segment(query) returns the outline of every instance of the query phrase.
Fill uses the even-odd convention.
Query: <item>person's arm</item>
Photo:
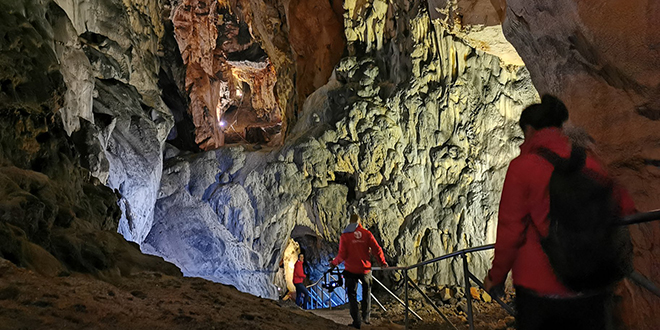
[[[617,200],[620,207],[621,215],[623,217],[634,214],[638,212],[634,202],[626,189],[619,185],[615,185],[614,192],[615,197]]]
[[[369,245],[371,249],[372,254],[376,257],[378,261],[382,266],[387,267],[387,263],[385,259],[384,254],[382,249],[375,239],[375,237],[370,233]]]
[[[345,239],[343,234],[340,238],[339,250],[337,255],[331,262],[332,266],[337,266],[347,258],[348,254]]]
[[[306,278],[306,276],[304,272],[302,262],[297,261],[295,265],[294,275],[297,277],[302,278]]]
[[[494,259],[486,280],[491,286],[497,286],[505,282],[508,273],[511,269],[515,260],[518,250],[524,242],[526,225],[525,220],[528,216],[527,200],[528,188],[520,174],[527,170],[524,162],[520,158],[511,162],[506,176],[499,208],[497,235],[495,246]]]

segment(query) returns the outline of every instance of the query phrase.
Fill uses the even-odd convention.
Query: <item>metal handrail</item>
[[[626,216],[621,221],[621,225],[627,225],[636,224],[653,221],[660,220],[660,210],[655,210],[647,212],[641,212]]]
[[[423,320],[419,315],[409,308],[409,306],[405,303],[386,287],[384,284],[374,277],[372,277],[373,280],[382,287],[401,304],[405,307],[408,312],[408,310],[420,320]]]
[[[408,329],[408,312],[411,311],[408,306],[408,271],[433,263],[460,256],[463,257],[463,264],[465,288],[465,293],[468,304],[468,320],[470,330],[474,329],[473,319],[472,302],[470,290],[470,280],[474,281],[479,287],[485,290],[484,284],[473,274],[469,270],[467,259],[467,254],[470,253],[494,249],[495,244],[490,244],[472,248],[468,248],[454,252],[409,266],[402,267],[398,266],[392,267],[371,267],[375,271],[381,271],[390,270],[395,271],[399,270],[404,272],[405,300],[405,328]],[[660,220],[660,210],[636,213],[625,217],[621,220],[620,225],[630,225],[653,221]],[[657,285],[639,273],[635,271],[628,276],[633,282],[643,287],[660,298],[660,289]],[[511,315],[515,315],[515,311],[499,297],[495,295],[491,297]],[[451,325],[453,325],[439,310],[435,305],[431,302],[435,310]],[[383,284],[378,281],[388,292],[396,297],[399,302],[401,302],[389,289],[385,288]],[[419,288],[410,280],[413,285],[419,290]],[[417,314],[413,312],[420,320],[422,319]],[[431,300],[430,299],[424,295],[427,300]]]
[[[451,322],[439,309],[432,301],[407,275],[410,270],[451,258],[459,257],[463,257],[463,264],[465,288],[465,294],[467,301],[469,329],[474,330],[472,302],[472,297],[470,291],[470,280],[476,283],[481,289],[485,290],[484,284],[469,270],[469,266],[467,260],[467,254],[487,250],[494,249],[495,244],[489,244],[476,247],[463,249],[409,266],[379,267],[372,267],[371,271],[403,271],[404,275],[404,280],[405,302],[402,301],[382,283],[373,276],[373,280],[382,287],[400,303],[405,307],[405,327],[407,330],[409,321],[408,314],[410,312],[421,321],[423,319],[409,307],[408,290],[408,281],[412,284],[432,306],[437,313],[456,330],[456,328]],[[642,213],[638,213],[624,217],[621,221],[619,225],[629,225],[658,220],[660,220],[660,209]],[[660,290],[654,283],[635,271],[628,276],[634,282],[660,297]],[[496,295],[491,297],[504,309],[511,315],[515,315],[515,311],[498,296]],[[323,278],[313,284],[317,285]],[[380,307],[386,309],[379,303]]]
[[[405,302],[403,302],[380,282],[374,276],[374,280],[384,288],[389,293],[395,297],[398,301],[404,305],[405,309],[405,328],[408,329],[409,323],[408,312],[412,312],[420,321],[422,318],[409,308],[408,289],[408,281],[421,293],[421,289],[407,276],[409,271],[429,264],[456,257],[463,257],[463,263],[465,287],[465,294],[467,301],[468,309],[467,313],[470,330],[474,329],[472,302],[470,291],[470,280],[475,280],[476,278],[469,270],[467,259],[467,254],[477,252],[494,249],[495,244],[490,244],[481,246],[459,250],[454,252],[409,266],[403,267],[372,267],[372,271],[400,270],[404,272],[404,280]],[[426,295],[422,293],[423,297],[429,302],[437,313],[448,323],[455,329],[457,329],[446,316],[432,302]],[[496,301],[505,307],[505,310],[513,315],[513,310],[496,296]],[[483,287],[483,284],[477,279],[476,283]]]

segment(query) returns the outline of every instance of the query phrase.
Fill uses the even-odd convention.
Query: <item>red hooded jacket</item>
[[[303,283],[303,282],[306,277],[306,276],[303,269],[303,263],[299,259],[295,264],[294,268],[293,281],[294,284]]]
[[[383,265],[387,265],[383,252],[371,232],[367,230],[360,225],[349,224],[341,235],[338,255],[333,259],[331,263],[336,266],[345,261],[345,270],[354,274],[366,274],[371,270],[370,253],[376,256],[377,260]]]
[[[559,282],[550,265],[549,261],[540,244],[540,238],[547,236],[549,227],[548,215],[550,202],[548,189],[550,178],[554,168],[551,164],[535,152],[542,147],[546,148],[565,158],[570,156],[571,146],[567,137],[557,128],[546,128],[538,131],[521,145],[521,154],[510,163],[506,176],[500,203],[495,254],[489,277],[494,285],[503,284],[509,270],[513,270],[513,284],[535,291],[538,295],[553,296],[570,296],[575,294]],[[635,205],[625,190],[618,188],[614,192],[620,203],[623,214],[627,215],[635,212]],[[592,154],[588,154],[585,167],[607,176],[607,174],[602,166]]]

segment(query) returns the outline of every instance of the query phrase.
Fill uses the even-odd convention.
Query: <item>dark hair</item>
[[[538,130],[549,127],[561,127],[564,122],[568,119],[568,110],[562,101],[551,95],[547,94],[542,96],[542,102],[539,104],[534,104],[529,106],[522,112],[519,123],[524,132],[526,126],[530,126],[536,130]]]

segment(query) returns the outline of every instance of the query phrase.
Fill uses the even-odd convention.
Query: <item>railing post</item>
[[[464,277],[465,287],[465,295],[467,299],[467,310],[469,326],[469,330],[474,330],[473,314],[472,303],[472,298],[470,290],[470,282],[468,264],[466,253],[462,252],[463,262]]]
[[[409,323],[409,315],[408,311],[409,309],[408,282],[408,269],[405,269],[404,272],[405,302],[405,329],[408,329]]]
[[[330,304],[329,302],[330,306],[329,309],[332,310],[334,291],[334,290],[330,293],[330,299],[329,297]]]

